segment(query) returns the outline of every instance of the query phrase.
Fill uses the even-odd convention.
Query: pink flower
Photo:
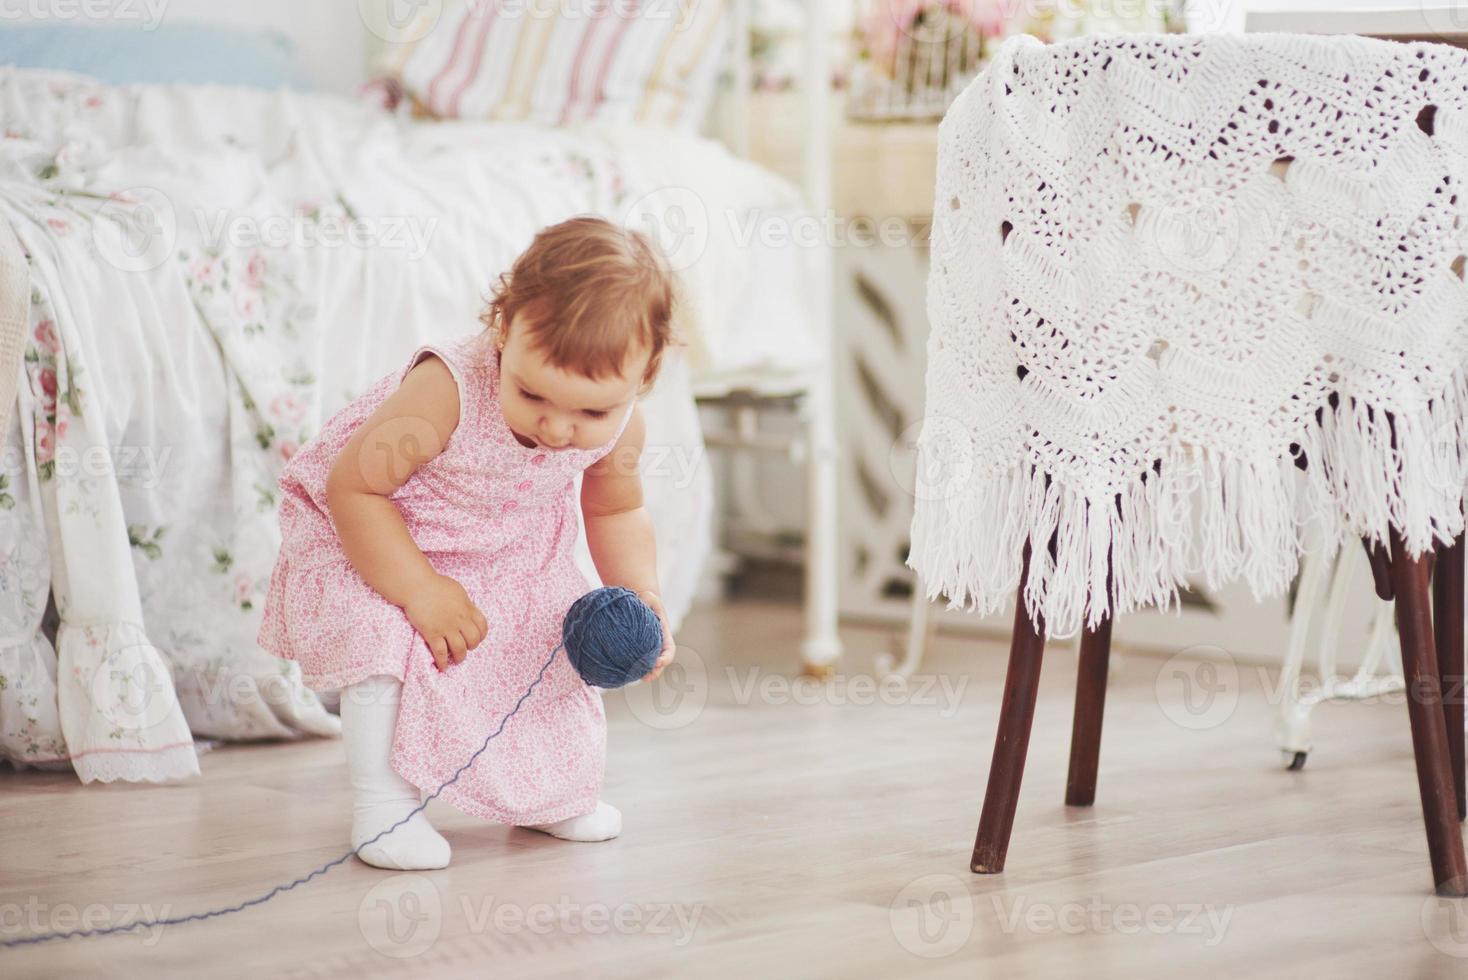
[[[236,577],[235,588],[237,601],[242,602],[248,600],[253,592],[253,587],[247,574],[241,573]]]
[[[53,354],[59,352],[59,340],[56,333],[54,322],[49,319],[43,319],[37,325],[34,332],[34,338],[38,346],[43,350]]]
[[[298,452],[299,447],[296,442],[289,440],[284,440],[279,443],[278,449],[281,456],[282,460],[287,462]]]
[[[192,272],[194,280],[200,285],[207,286],[215,285],[218,279],[218,264],[213,259],[201,258],[194,263]]]
[[[55,426],[55,433],[58,440],[65,438],[69,422],[69,418],[64,414],[59,414]]]
[[[54,401],[57,391],[57,377],[54,368],[42,368],[39,375],[39,379],[42,390],[49,399]]]
[[[266,271],[266,262],[262,254],[257,253],[250,258],[247,265],[244,278],[247,285],[257,289],[263,285]]]
[[[42,421],[37,423],[35,434],[38,457],[43,461],[51,459],[54,454],[54,430],[50,423]]]
[[[84,107],[91,109],[96,109],[101,107],[104,102],[103,98],[98,94],[94,94],[87,97],[84,101]]]
[[[255,295],[244,293],[237,298],[236,306],[241,318],[252,323],[258,315],[259,305]]]
[[[283,394],[275,397],[270,404],[271,414],[276,418],[288,424],[295,424],[300,422],[305,414],[306,406],[293,395],[289,394]]]
[[[47,219],[48,226],[54,230],[63,234],[67,233],[70,229],[70,224],[63,219],[51,217]]]
[[[860,24],[860,30],[875,62],[890,72],[904,39],[909,43],[921,41],[939,42],[961,30],[960,24],[966,23],[979,35],[993,37],[1003,34],[1008,0],[879,0]],[[951,21],[936,28],[917,25],[918,18],[928,12],[945,14]]]

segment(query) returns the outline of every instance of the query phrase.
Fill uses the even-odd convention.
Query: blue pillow
[[[284,34],[266,29],[238,28],[186,22],[169,22],[150,30],[137,26],[94,26],[56,23],[9,25],[0,30],[0,63],[25,68],[60,70],[82,73],[111,84],[152,83],[190,83],[236,85],[270,89],[281,88],[308,89],[313,86],[296,61],[294,44]]]

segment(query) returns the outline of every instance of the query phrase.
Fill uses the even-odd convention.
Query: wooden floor
[[[825,689],[790,685],[800,620],[795,606],[744,602],[697,612],[682,634],[684,671],[637,695],[611,694],[607,797],[625,812],[625,834],[613,843],[575,844],[473,820],[435,802],[429,813],[454,846],[450,869],[406,876],[350,863],[239,914],[144,932],[0,950],[0,976],[676,976],[1299,977],[1468,977],[1468,908],[1432,897],[1404,704],[1344,705],[1317,712],[1317,747],[1303,772],[1284,772],[1270,737],[1268,697],[1253,667],[1230,674],[1128,653],[1113,676],[1097,806],[1087,811],[1062,807],[1074,655],[1069,643],[1051,647],[1007,873],[983,878],[966,870],[992,744],[1004,658],[1000,645],[941,637],[926,676],[903,693],[865,682],[885,633],[850,629],[846,674]],[[241,902],[332,860],[344,851],[349,796],[339,740],[226,747],[202,757],[203,779],[188,785],[81,787],[70,774],[0,773],[0,933],[6,939],[44,929],[123,924],[141,915],[177,916]]]

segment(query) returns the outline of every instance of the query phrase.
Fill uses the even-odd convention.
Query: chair
[[[1460,821],[1464,819],[1463,495],[1468,459],[1468,53],[1439,45],[1291,35],[1115,35],[1046,46],[1027,36],[1008,40],[941,123],[928,305],[931,328],[911,558],[930,596],[991,613],[1019,589],[994,755],[970,867],[979,874],[1004,870],[1029,739],[1045,640],[1083,631],[1065,804],[1088,807],[1095,799],[1112,619],[1127,610],[1173,603],[1188,575],[1202,575],[1211,587],[1242,576],[1260,597],[1287,589],[1311,540],[1325,557],[1365,541],[1379,595],[1396,603],[1410,724],[1434,881],[1440,895],[1468,895]]]

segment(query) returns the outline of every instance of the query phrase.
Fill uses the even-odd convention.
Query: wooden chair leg
[[[1436,658],[1442,696],[1459,822],[1468,819],[1468,794],[1465,790],[1464,641],[1464,535],[1460,534],[1451,545],[1439,550],[1433,573],[1433,617]]]
[[[1438,895],[1468,896],[1468,873],[1457,814],[1439,677],[1437,669],[1426,557],[1412,558],[1398,532],[1391,531],[1391,572],[1396,603],[1410,722],[1431,865]]]
[[[1065,802],[1069,806],[1089,806],[1094,804],[1108,672],[1112,621],[1108,614],[1094,630],[1086,629],[1081,639],[1069,766]]]
[[[998,873],[1003,870],[1012,829],[1034,715],[1044,644],[1043,618],[1031,621],[1023,597],[1030,566],[1030,546],[1027,542],[1023,554],[1023,568],[1018,592],[1008,668],[991,766],[971,863],[971,871],[982,874]]]

